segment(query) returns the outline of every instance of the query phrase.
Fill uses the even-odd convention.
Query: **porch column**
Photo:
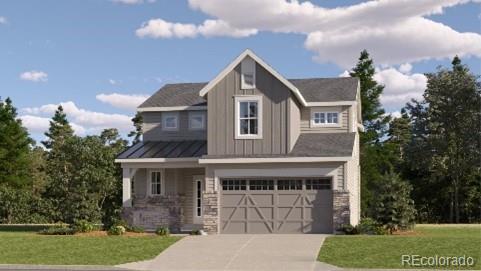
[[[129,168],[123,168],[122,170],[123,174],[122,187],[123,187],[122,192],[122,206],[125,207],[132,207],[131,192],[131,184],[132,178],[131,169]]]

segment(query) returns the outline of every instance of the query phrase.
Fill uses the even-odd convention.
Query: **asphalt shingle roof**
[[[290,82],[298,88],[304,98],[308,102],[321,102],[344,101],[355,101],[358,82],[358,78],[346,77],[344,78],[321,78],[299,79],[289,79]],[[206,100],[199,96],[199,91],[208,83],[190,83],[168,84],[164,86],[139,106],[139,108],[152,107],[194,106],[206,105]]]

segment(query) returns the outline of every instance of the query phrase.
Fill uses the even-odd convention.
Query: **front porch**
[[[204,225],[203,216],[203,196],[205,189],[205,169],[201,167],[171,168],[165,168],[165,165],[149,165],[149,167],[139,168],[123,168],[123,211],[122,216],[131,225],[142,227],[147,230],[154,230],[159,227],[167,227],[173,232],[188,232],[199,229],[203,229]]]

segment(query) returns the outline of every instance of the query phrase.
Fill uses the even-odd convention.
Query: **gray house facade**
[[[333,233],[343,224],[358,224],[360,213],[359,132],[362,128],[359,82],[357,78],[332,78],[286,79],[250,50],[246,50],[208,83],[167,84],[137,108],[143,118],[143,140],[119,155],[117,159],[123,170],[123,215],[129,223],[149,229],[165,226],[176,232],[202,229],[210,234],[237,233]]]

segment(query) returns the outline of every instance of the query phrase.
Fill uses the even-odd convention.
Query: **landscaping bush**
[[[0,231],[15,232],[36,232],[50,228],[56,226],[56,224],[0,224]]]
[[[356,227],[359,234],[376,235],[382,235],[387,234],[387,232],[383,226],[372,218],[362,218],[360,222]]]
[[[132,226],[128,228],[127,231],[138,233],[144,233],[145,231],[146,230],[142,227],[136,226]]]
[[[76,231],[75,229],[70,227],[66,224],[60,224],[58,225],[53,227],[47,228],[38,232],[41,234],[48,235],[72,235],[76,233]]]
[[[339,230],[348,235],[352,235],[359,234],[357,227],[350,224],[343,224]]]
[[[166,236],[170,235],[170,231],[169,231],[168,227],[162,226],[158,228],[157,228],[155,232],[158,235],[162,236]]]
[[[201,235],[201,231],[199,230],[192,230],[190,233],[190,235]]]
[[[378,197],[376,201],[375,212],[375,219],[379,222],[391,233],[395,231],[411,229],[414,224],[416,211],[414,207],[414,201],[410,198],[410,194],[412,187],[409,183],[403,180],[396,174],[391,172],[384,175],[377,189],[377,193]]]
[[[96,228],[94,224],[89,222],[85,220],[77,220],[74,225],[74,229],[78,232],[86,233],[95,230],[95,228]]]
[[[123,235],[126,231],[125,227],[121,226],[113,226],[108,230],[108,234],[111,235]]]

